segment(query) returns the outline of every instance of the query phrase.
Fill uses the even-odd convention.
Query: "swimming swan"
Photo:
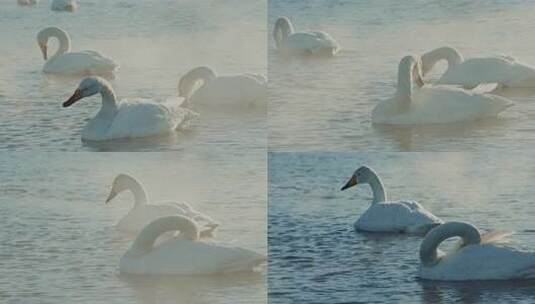
[[[40,1],[38,0],[17,0],[18,5],[25,6],[32,6],[38,3]]]
[[[51,10],[58,11],[67,11],[72,12],[76,10],[78,6],[76,0],[53,0],[51,6]]]
[[[120,260],[119,267],[121,273],[130,274],[175,275],[185,275],[214,274],[251,271],[266,260],[264,256],[249,250],[237,247],[228,247],[215,243],[200,240],[199,230],[195,222],[188,218],[181,216],[169,216],[157,219],[145,227],[140,233],[129,250],[123,256]],[[155,240],[163,233],[177,230],[181,233],[176,237],[154,246]]]
[[[83,127],[81,138],[88,141],[100,141],[116,139],[135,138],[167,134],[171,133],[185,124],[198,115],[190,110],[183,108],[180,103],[175,100],[169,101],[165,103],[160,103],[145,99],[130,101],[124,100],[118,103],[114,92],[109,82],[102,78],[93,76],[83,79],[78,87],[70,98],[63,103],[63,107],[69,107],[80,99],[100,93],[102,100],[102,105],[98,113]]]
[[[455,281],[478,280],[502,280],[535,278],[535,253],[523,252],[495,242],[503,236],[494,237],[493,233],[481,235],[477,228],[470,224],[461,222],[448,222],[437,227],[428,232],[420,246],[420,266],[418,276],[423,279]],[[437,248],[442,241],[453,237],[460,237],[462,241],[460,248],[446,255]]]
[[[339,50],[339,44],[327,33],[319,31],[295,32],[292,24],[287,17],[280,17],[275,24],[273,32],[274,39],[278,50],[285,54],[308,55],[326,55],[331,56],[336,54]]]
[[[222,76],[216,76],[215,72],[208,67],[201,66],[193,69],[180,78],[178,85],[179,97],[187,98],[188,104],[194,105],[211,106],[238,106],[247,107],[257,105],[265,105],[267,97],[267,82],[264,76],[256,74],[246,74]]]
[[[448,65],[446,72],[434,83],[439,84],[460,85],[466,88],[472,88],[482,83],[496,83],[506,87],[515,88],[535,88],[535,68],[516,61],[516,59],[508,56],[496,56],[473,58],[465,60],[457,49],[450,47],[441,47],[428,52],[421,56],[422,66],[422,75],[427,74],[439,60],[446,60]]]
[[[419,203],[412,201],[387,201],[386,191],[378,175],[370,168],[366,166],[361,166],[355,171],[350,179],[341,189],[342,191],[359,184],[369,184],[373,193],[373,199],[371,205],[361,216],[355,223],[354,227],[356,231],[379,232],[408,233],[415,234],[424,234],[432,228],[442,223],[441,220],[422,207]]]
[[[114,78],[114,73],[118,66],[112,59],[106,57],[95,51],[91,51],[71,52],[71,43],[68,34],[63,30],[57,27],[47,27],[39,32],[37,36],[37,42],[42,52],[45,63],[43,67],[43,72],[48,73],[64,75],[93,75],[104,76],[110,78]],[[47,52],[48,46],[48,42],[51,37],[55,37],[59,42],[59,47],[56,53],[49,58]]]
[[[148,224],[158,218],[171,215],[181,215],[190,218],[199,223],[203,223],[204,231],[200,232],[202,236],[212,236],[213,232],[218,226],[211,218],[195,210],[188,203],[170,203],[153,205],[148,203],[148,196],[142,184],[134,178],[126,174],[120,174],[115,177],[109,194],[106,200],[106,204],[113,200],[120,192],[130,190],[134,197],[134,206],[119,222],[116,226],[118,230],[129,233],[138,233]]]
[[[419,62],[412,56],[406,56],[399,63],[397,89],[394,97],[380,102],[372,111],[372,122],[378,124],[403,125],[438,124],[466,122],[489,118],[495,118],[500,112],[513,105],[511,101],[502,97],[475,91],[468,91],[461,88],[446,86],[436,86],[425,84],[421,78]],[[413,89],[412,83],[414,80],[420,87]]]

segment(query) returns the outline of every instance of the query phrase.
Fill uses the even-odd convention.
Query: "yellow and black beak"
[[[113,190],[112,190],[107,198],[105,202],[107,205],[117,194],[117,192]]]
[[[353,175],[349,181],[341,188],[341,191],[345,190],[358,184],[358,180],[357,180],[356,176]]]
[[[83,98],[83,97],[80,90],[78,88],[74,93],[68,100],[63,103],[63,107],[68,107],[75,103],[77,101]]]

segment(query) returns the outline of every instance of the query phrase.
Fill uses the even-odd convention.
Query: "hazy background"
[[[530,154],[517,154],[513,157],[503,156],[498,153],[483,154],[457,153],[362,153],[354,154],[332,153],[269,153],[269,168],[269,219],[268,226],[269,262],[268,285],[269,303],[287,303],[291,300],[297,303],[521,303],[535,296],[534,281],[440,283],[415,279],[419,263],[418,252],[422,238],[416,236],[355,233],[352,225],[370,205],[372,196],[369,186],[361,185],[342,192],[340,189],[359,166],[366,164],[375,169],[383,181],[389,200],[414,200],[445,221],[464,221],[472,223],[482,230],[511,230],[517,232],[510,238],[512,246],[535,251],[535,225],[533,221],[535,211],[533,207],[535,168]]]
[[[266,154],[235,157],[221,157],[183,156],[178,153],[80,153],[0,153],[0,160],[0,263],[0,300],[4,303],[60,303],[68,301],[82,303],[266,303],[266,291],[264,273],[242,275],[222,276],[132,278],[119,276],[118,261],[134,240],[116,231],[114,225],[132,208],[133,198],[130,193],[124,192],[108,205],[104,203],[114,178],[119,173],[131,174],[143,184],[152,203],[176,201],[184,201],[220,223],[216,239],[224,243],[243,247],[266,254]]]
[[[113,58],[121,65],[117,78],[112,84],[119,98],[142,97],[161,99],[177,95],[178,78],[195,66],[204,65],[211,67],[217,74],[252,73],[266,74],[266,2],[261,0],[242,1],[238,0],[176,0],[80,1],[79,9],[73,13],[51,12],[48,0],[43,0],[35,7],[20,7],[13,1],[0,1],[0,127],[0,149],[19,150],[34,149],[52,151],[64,150],[149,151],[195,149],[202,150],[215,144],[219,147],[242,149],[247,148],[264,148],[266,143],[265,113],[226,113],[222,111],[204,111],[189,130],[164,139],[138,140],[124,144],[116,142],[93,145],[83,145],[80,140],[80,130],[100,107],[100,96],[88,98],[68,109],[62,109],[61,105],[76,89],[80,79],[66,80],[44,75],[41,71],[44,62],[36,41],[37,32],[47,26],[59,26],[70,34],[73,51],[94,50]],[[56,52],[55,40],[49,47],[49,52]]]
[[[466,58],[485,55],[508,54],[524,62],[535,65],[533,44],[535,1],[407,1],[385,0],[373,1],[333,0],[268,0],[268,73],[270,81],[269,138],[270,149],[274,151],[351,151],[355,150],[418,151],[518,150],[531,148],[535,143],[535,98],[515,98],[516,106],[507,110],[498,121],[433,128],[425,127],[410,129],[373,127],[370,120],[371,111],[379,101],[392,97],[396,87],[398,63],[402,57],[409,54],[418,55],[444,45],[456,47]],[[331,34],[341,45],[341,53],[333,59],[310,58],[289,60],[279,57],[271,34],[275,20],[281,16],[289,16],[297,30],[322,30]],[[435,76],[445,68],[443,63],[436,71]]]

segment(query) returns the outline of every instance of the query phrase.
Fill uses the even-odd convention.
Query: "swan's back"
[[[288,36],[284,43],[284,49],[289,52],[296,53],[324,54],[328,55],[332,55],[336,53],[338,49],[338,45],[336,41],[328,34],[324,32],[319,31],[311,32],[298,32]]]
[[[265,257],[252,251],[246,249],[234,247],[228,247],[209,242],[184,240],[174,238],[162,243],[144,255],[140,256],[125,254],[121,260],[120,265],[120,271],[125,273],[146,274],[166,274],[183,275],[206,274],[212,274],[234,272],[251,271],[265,260]]]
[[[42,70],[47,73],[52,73],[74,75],[90,75],[109,76],[116,70],[118,66],[112,59],[105,57],[99,53],[94,51],[84,51],[80,52],[68,52],[52,58],[46,62]]]
[[[191,98],[191,102],[195,105],[214,106],[225,105],[229,106],[234,105],[239,105],[246,106],[258,103],[264,102],[267,97],[267,83],[265,77],[261,75],[251,74],[238,75],[220,76],[210,81],[195,92]]]
[[[355,229],[359,230],[375,232],[384,232],[417,233],[426,231],[434,225],[443,222],[416,202],[410,201],[398,201],[396,202],[387,202],[372,204],[369,209],[365,211],[355,224]]]

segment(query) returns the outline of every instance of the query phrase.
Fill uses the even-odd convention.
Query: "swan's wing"
[[[113,60],[105,57],[94,51],[85,51],[81,52],[71,52],[52,58],[46,62],[43,69],[45,72],[69,74],[94,75],[108,74],[113,72],[118,66]]]
[[[497,83],[482,83],[471,89],[472,92],[478,94],[483,94],[492,93],[499,89],[500,85]]]
[[[259,75],[254,77],[242,74],[243,75],[237,75],[221,76],[214,79],[197,90],[191,97],[191,102],[193,105],[210,106],[248,106],[252,104],[256,104],[258,100],[264,100],[267,94],[267,87],[265,82],[258,81],[263,78]]]
[[[285,40],[285,48],[286,48],[302,52],[309,52],[313,54],[326,49],[330,50],[334,52],[338,49],[338,45],[334,39],[327,34],[322,32],[299,32],[291,35]]]
[[[516,79],[525,77],[526,72],[522,66],[506,57],[496,56],[498,57],[490,57],[474,58],[468,59],[463,62],[448,69],[437,82],[437,84],[450,84],[474,87],[483,83],[497,83],[507,85],[511,85]],[[528,72],[529,75],[533,75],[535,72]]]

